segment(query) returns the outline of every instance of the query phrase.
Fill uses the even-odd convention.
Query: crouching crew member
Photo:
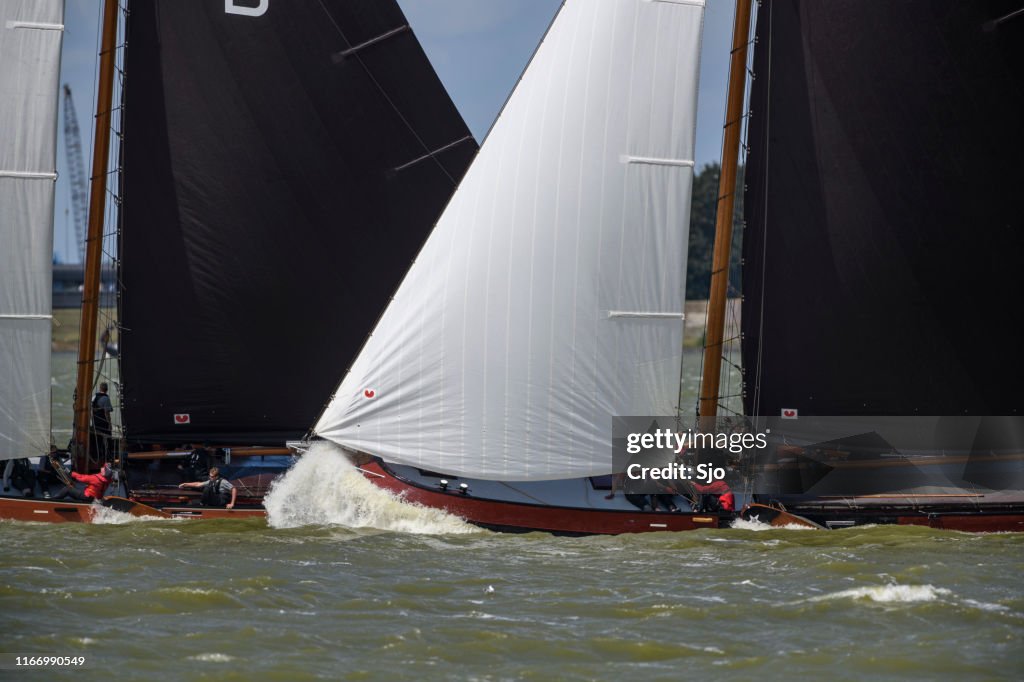
[[[106,490],[113,478],[113,471],[109,464],[104,464],[100,472],[94,475],[80,474],[73,471],[69,474],[75,480],[86,484],[84,491],[80,491],[73,487],[66,486],[51,499],[62,499],[69,498],[80,501],[90,502],[103,499]]]

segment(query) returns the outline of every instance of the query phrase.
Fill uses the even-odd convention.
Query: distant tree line
[[[709,294],[718,192],[721,170],[718,163],[704,165],[695,175],[693,183],[687,269],[686,296],[688,300],[707,299]],[[740,270],[742,240],[744,167],[740,166],[737,175],[737,190],[733,221],[733,228],[729,280],[729,297],[738,296],[741,289]]]

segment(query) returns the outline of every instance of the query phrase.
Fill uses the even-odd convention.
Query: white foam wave
[[[952,594],[950,590],[943,588],[937,588],[931,585],[895,585],[874,586],[853,588],[812,598],[808,601],[823,601],[839,599],[851,599],[858,600],[865,599],[880,603],[906,603],[935,601],[940,597]]]
[[[175,594],[197,595],[206,596],[220,594],[218,590],[180,586],[176,586],[174,587],[160,588],[156,592]]]
[[[115,509],[94,504],[92,514],[92,523],[103,525],[119,525],[129,523],[139,519],[127,513],[114,510]]]
[[[120,525],[138,522],[164,521],[171,520],[177,521],[181,519],[169,519],[165,517],[151,516],[138,516],[123,512],[97,504],[93,504],[91,523],[103,525]]]
[[[982,602],[971,599],[965,599],[963,603],[970,606],[984,611],[1001,612],[1008,612],[1012,610],[1004,605],[994,603]]]
[[[317,443],[312,446],[285,475],[276,480],[264,500],[269,526],[276,528],[290,528],[311,525],[339,525],[351,528],[369,528],[419,534],[450,534],[478,532],[477,528],[446,512],[409,503],[369,482],[336,446],[326,443]]]
[[[763,531],[778,530],[798,530],[803,531],[816,529],[808,526],[795,524],[789,524],[782,526],[773,526],[763,522],[746,520],[741,518],[737,518],[731,523],[731,527],[735,529],[755,531],[759,532]]]
[[[204,653],[188,657],[191,660],[203,662],[226,663],[235,660],[235,657],[221,653]]]

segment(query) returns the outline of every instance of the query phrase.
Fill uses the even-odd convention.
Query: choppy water
[[[920,528],[882,527],[819,531],[745,529],[570,539],[539,534],[501,535],[477,530],[449,517],[403,505],[365,483],[330,452],[304,460],[269,500],[272,526],[263,521],[133,521],[112,512],[104,525],[0,523],[0,614],[4,652],[86,655],[92,668],[74,673],[48,670],[46,677],[157,679],[666,679],[1011,680],[1024,678],[1024,594],[1021,587],[1024,534],[964,534]]]
[[[0,523],[0,653],[83,655],[90,661],[87,670],[27,673],[0,669],[0,678],[153,679],[428,679],[1001,680],[1024,680],[1024,534],[973,535],[919,528],[877,527],[825,532],[747,527],[730,530],[568,539],[539,534],[498,536],[435,512],[413,508],[379,492],[330,451],[302,461],[268,499],[271,521],[137,521],[109,511],[100,525]],[[54,355],[54,427],[70,421],[74,355]],[[685,363],[687,385],[695,385],[700,362],[692,352]]]

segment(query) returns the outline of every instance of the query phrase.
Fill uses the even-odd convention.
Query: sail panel
[[[678,395],[686,253],[702,6],[625,0],[586,1],[565,3],[447,209],[315,429],[318,436],[393,461],[449,473],[505,480],[538,480],[611,472],[611,417],[674,411]]]
[[[60,60],[63,32],[63,0],[42,0],[35,2],[0,0],[0,119],[5,127],[0,139],[0,325],[0,460],[38,455],[47,452],[50,444],[50,361],[54,194],[56,175],[56,147]]]
[[[1024,409],[1019,387],[1024,379],[1024,320],[1018,303],[1024,296],[1019,259],[1024,250],[1024,228],[1018,197],[1024,174],[1019,157],[1024,141],[1019,119],[1024,103],[1023,17],[1009,17],[1020,3],[998,1],[824,2],[768,0],[759,11],[747,176],[743,325],[747,414],[778,416],[784,408],[806,415],[1014,415]]]
[[[128,21],[122,187],[121,284],[121,359],[125,431],[131,442],[265,444],[300,438],[314,422],[433,225],[477,148],[394,0],[273,0],[262,15],[228,13],[222,2],[133,1]]]

